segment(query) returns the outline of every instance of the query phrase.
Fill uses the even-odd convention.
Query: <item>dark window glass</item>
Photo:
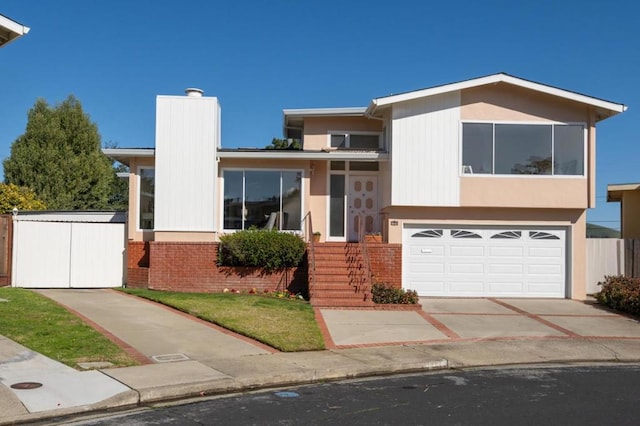
[[[552,171],[552,140],[551,135],[552,125],[527,125],[495,124],[495,174],[503,174],[550,175]]]
[[[462,172],[466,174],[489,174],[493,173],[493,125],[489,123],[463,123],[463,144],[462,148],[463,152]]]

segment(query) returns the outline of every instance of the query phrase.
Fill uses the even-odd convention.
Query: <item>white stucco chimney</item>
[[[184,90],[186,91],[185,92],[188,97],[202,97],[204,91],[198,88],[188,88]]]

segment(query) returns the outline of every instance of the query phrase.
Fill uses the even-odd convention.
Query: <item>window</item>
[[[139,175],[139,229],[146,230],[150,230],[154,229],[154,205],[155,183],[155,170],[152,168],[139,168]]]
[[[474,232],[466,230],[460,230],[454,229],[450,231],[453,238],[471,238],[473,239],[482,238],[482,236]]]
[[[251,227],[285,230],[300,230],[302,206],[301,189],[302,173],[297,171],[245,170],[225,170],[223,174],[224,180],[224,192],[223,223],[224,229],[247,229]]]
[[[425,238],[441,238],[443,235],[443,230],[441,229],[429,229],[427,230],[421,231],[412,235],[412,237]]]
[[[584,127],[580,125],[559,125],[476,123],[462,123],[462,174],[529,175],[584,175]]]
[[[352,133],[348,134],[336,133],[330,135],[330,145],[332,148],[345,149],[372,150],[380,150],[380,134],[376,133]]]

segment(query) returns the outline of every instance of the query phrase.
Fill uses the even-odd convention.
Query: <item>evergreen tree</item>
[[[34,191],[38,198],[45,202],[49,209],[60,210],[93,209],[108,209],[115,174],[110,161],[101,151],[101,138],[97,127],[84,112],[80,102],[71,94],[66,100],[54,107],[49,106],[45,100],[39,98],[28,114],[28,121],[25,132],[12,144],[10,157],[3,161],[5,182],[27,187]]]

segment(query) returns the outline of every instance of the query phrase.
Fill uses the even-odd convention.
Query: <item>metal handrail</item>
[[[358,222],[358,240],[360,247],[364,263],[365,273],[365,279],[369,289],[371,289],[373,284],[373,274],[369,255],[368,250],[368,245],[365,236],[364,219],[364,215],[360,215]]]
[[[312,222],[311,211],[310,211],[303,217],[302,222],[305,222],[305,226],[308,231],[305,236],[309,243],[310,251],[310,255],[308,260],[309,266],[308,275],[309,273],[309,297],[311,297],[312,291],[315,284],[315,247],[314,234]]]

